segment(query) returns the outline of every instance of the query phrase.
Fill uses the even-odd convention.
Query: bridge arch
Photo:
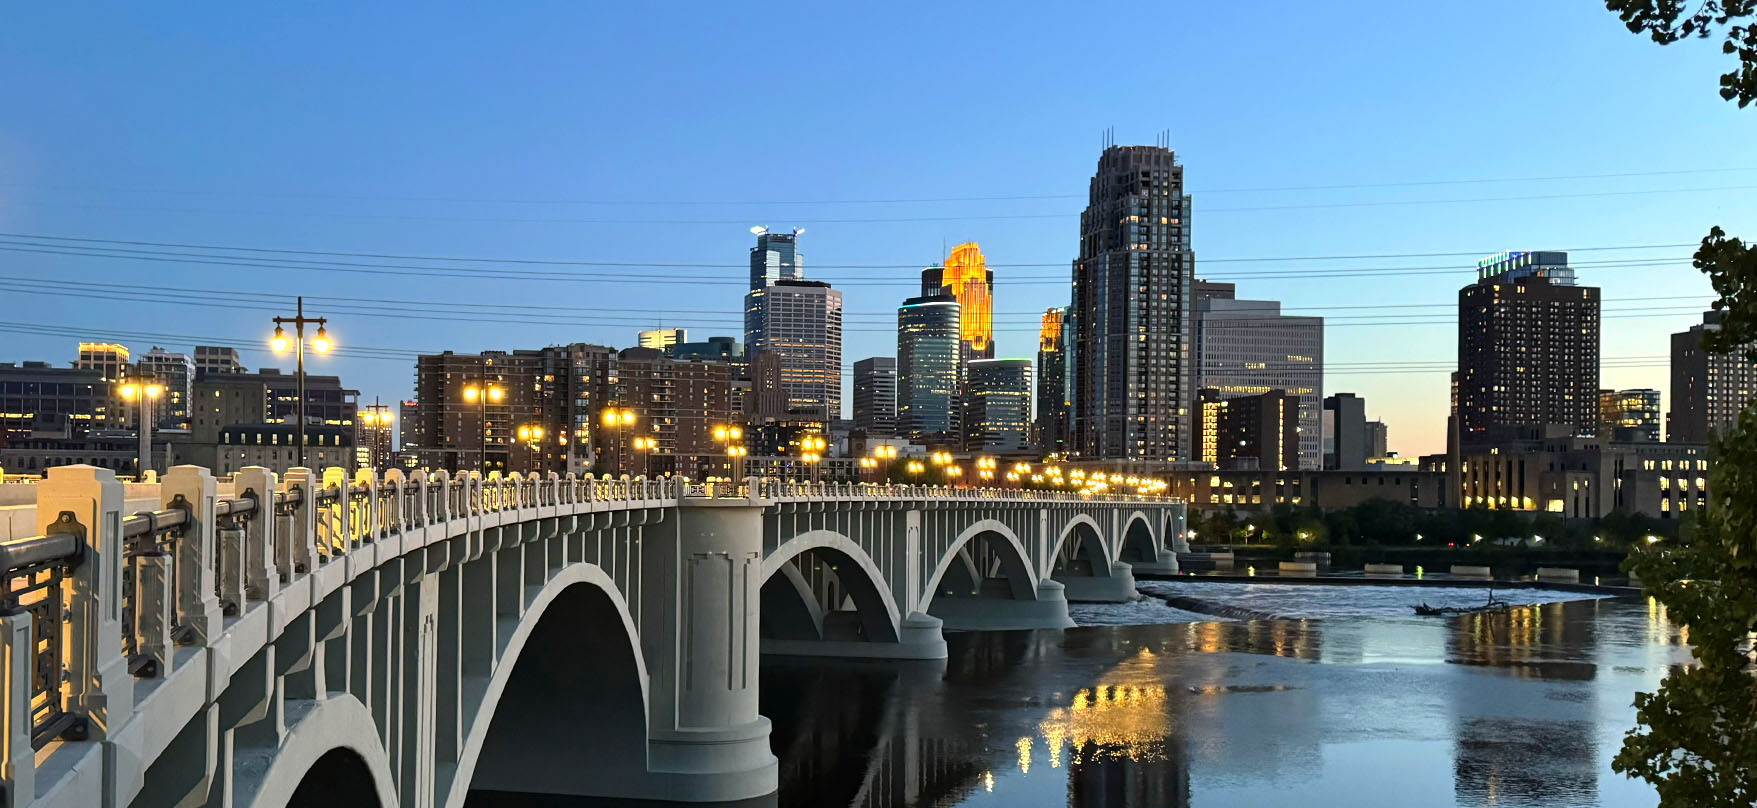
[[[472,789],[599,796],[592,788],[608,781],[600,772],[613,767],[625,784],[638,779],[627,775],[647,771],[648,676],[634,619],[613,580],[596,564],[578,563],[560,570],[537,594],[509,637],[477,704],[464,706],[471,717],[452,782],[440,806],[461,806]],[[582,754],[577,743],[588,736],[598,742]],[[588,716],[592,732],[584,732]]]
[[[1080,514],[1069,520],[1056,540],[1051,552],[1045,557],[1045,576],[1054,573],[1062,560],[1063,549],[1070,549],[1069,560],[1084,558],[1090,565],[1090,571],[1082,570],[1078,574],[1100,577],[1110,577],[1112,557],[1105,544],[1103,530],[1095,519],[1088,515]],[[1071,538],[1075,543],[1071,549],[1066,545]]]
[[[1116,559],[1133,564],[1138,564],[1155,562],[1159,559],[1163,533],[1163,528],[1156,532],[1151,519],[1141,511],[1137,510],[1130,513],[1124,520],[1125,526],[1121,540],[1117,544]]]
[[[903,616],[886,582],[886,577],[866,551],[850,538],[832,530],[814,529],[800,534],[783,543],[763,559],[760,573],[765,607],[769,604],[771,583],[785,592],[798,591],[800,582],[792,578],[784,581],[774,580],[788,565],[810,553],[819,553],[834,566],[837,579],[854,603],[869,641],[894,642],[899,640],[898,627]]]
[[[985,549],[998,560],[1010,598],[1017,600],[1035,600],[1038,578],[1029,561],[1030,557],[1017,535],[1003,522],[992,519],[982,519],[968,526],[949,544],[924,584],[922,591],[922,598],[918,611],[926,613],[939,591],[942,582],[957,564],[968,564],[972,558],[964,551],[976,540],[981,539]],[[980,581],[986,571],[974,568],[971,572]]]
[[[237,785],[253,793],[235,795],[237,804],[258,808],[295,808],[303,803],[303,797],[312,794],[306,786],[308,774],[320,777],[334,770],[329,764],[352,757],[359,765],[344,767],[357,773],[362,769],[371,776],[366,783],[351,783],[371,792],[380,806],[398,805],[387,753],[380,741],[373,716],[363,703],[349,693],[332,693],[322,701],[289,702],[289,710],[304,710],[299,716],[289,715],[286,736],[253,788],[244,781]],[[329,806],[371,805],[358,790],[352,793],[358,801],[349,801],[335,782],[316,783]]]

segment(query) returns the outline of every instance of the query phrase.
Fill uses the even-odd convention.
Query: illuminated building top
[[[1563,251],[1506,251],[1478,259],[1478,281],[1511,281],[1526,277],[1547,277],[1552,285],[1565,286],[1575,286],[1575,277],[1572,269],[1568,266],[1567,253]]]
[[[1057,351],[1061,349],[1062,325],[1064,311],[1063,307],[1048,307],[1042,316],[1040,324],[1040,351]]]
[[[992,275],[986,268],[985,260],[976,242],[967,242],[955,246],[945,260],[940,282],[959,303],[961,308],[960,337],[979,356],[987,355],[993,332],[993,298]]]

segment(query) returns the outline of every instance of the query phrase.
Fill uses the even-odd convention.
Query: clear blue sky
[[[894,307],[945,244],[977,240],[996,269],[1001,355],[1034,352],[1036,312],[1066,301],[1067,267],[1077,248],[1077,214],[1107,126],[1121,143],[1150,143],[1165,129],[1188,170],[1199,275],[1239,281],[1241,293],[1329,317],[1327,392],[1359,392],[1405,454],[1440,450],[1454,332],[1449,308],[1474,263],[1466,256],[1251,263],[1216,259],[1544,249],[1696,242],[1712,223],[1757,234],[1757,114],[1721,101],[1714,90],[1725,59],[1707,42],[1661,48],[1628,33],[1597,2],[1460,4],[1166,3],[1085,9],[1061,4],[886,4],[865,8],[586,3],[201,5],[16,6],[0,31],[0,232],[369,253],[675,263],[683,268],[522,267],[626,275],[562,281],[327,272],[0,251],[0,275],[82,283],[95,299],[35,294],[0,279],[0,360],[72,360],[75,337],[18,324],[173,334],[262,345],[271,311],[113,299],[118,284],[278,293],[388,301],[575,307],[579,310],[448,311],[410,320],[313,304],[344,347],[474,351],[582,340],[625,347],[643,325],[687,325],[696,337],[737,333],[749,225],[803,226],[808,275],[843,287],[850,320],[844,360],[894,352]],[[1580,270],[1581,281],[1605,288],[1604,356],[1651,357],[1605,371],[1605,385],[1665,387],[1666,334],[1691,324],[1710,290],[1677,249],[1575,254],[1575,262],[1679,258],[1665,265]],[[385,401],[411,395],[413,358],[337,355],[316,366]],[[1250,189],[1709,170],[1745,170],[1629,177],[1268,191]],[[1427,274],[1252,279],[1244,275],[1413,266]],[[130,347],[188,350],[196,340],[128,338]],[[1048,197],[925,202],[844,202],[948,197]],[[1337,309],[1387,304],[1439,304],[1427,309]],[[1379,363],[1433,362],[1419,373]],[[1428,324],[1383,325],[1386,313]]]

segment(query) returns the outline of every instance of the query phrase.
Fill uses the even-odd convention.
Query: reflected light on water
[[[1038,733],[1044,740],[1049,751],[1051,768],[1059,768],[1062,743],[1068,743],[1077,764],[1086,754],[1098,758],[1126,758],[1131,761],[1152,760],[1162,757],[1162,743],[1170,733],[1171,725],[1166,688],[1162,685],[1101,684],[1094,688],[1078,690],[1069,707],[1053,709],[1038,725]],[[1022,737],[1018,743],[1021,753],[1021,770],[1024,771],[1031,739]]]
[[[1019,738],[1015,745],[1018,753],[1018,766],[1022,774],[1028,774],[1030,770],[1033,739],[1032,737],[1027,736]]]

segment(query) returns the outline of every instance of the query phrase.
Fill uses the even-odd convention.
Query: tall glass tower
[[[897,390],[897,434],[912,439],[955,441],[957,395],[960,378],[960,304],[948,294],[908,298],[898,309]]]
[[[798,231],[786,233],[772,233],[761,227],[756,227],[757,243],[749,252],[750,268],[748,292],[745,298],[745,349],[747,362],[759,350],[767,327],[766,312],[763,302],[768,287],[782,280],[803,280],[803,257],[797,250]]]
[[[1082,214],[1079,256],[1073,264],[1071,305],[1073,366],[1070,451],[1082,458],[1180,462],[1191,458],[1193,401],[1192,303],[1194,256],[1190,246],[1190,198],[1183,191],[1183,171],[1171,149],[1159,146],[1110,146],[1103,151],[1089,187],[1089,204]]]

